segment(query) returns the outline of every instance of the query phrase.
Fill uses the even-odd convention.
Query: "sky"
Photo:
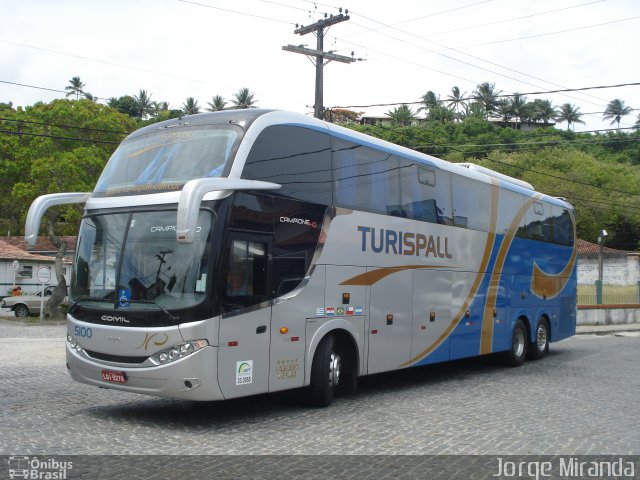
[[[86,85],[85,90],[102,99],[137,94],[143,88],[157,101],[168,101],[172,108],[180,108],[187,97],[195,97],[203,110],[216,94],[230,100],[239,89],[247,86],[255,95],[257,106],[313,114],[315,69],[307,56],[281,50],[287,44],[317,47],[314,34],[295,35],[296,25],[308,25],[348,8],[350,20],[332,26],[325,34],[324,49],[363,60],[348,64],[331,62],[324,67],[324,107],[342,106],[373,115],[384,114],[395,106],[360,107],[366,105],[415,102],[430,89],[445,100],[454,85],[469,96],[480,82],[489,82],[506,94],[640,83],[640,0],[355,0],[314,2],[307,0],[0,0],[0,100],[20,107],[64,97],[63,91],[71,78],[78,75]],[[576,131],[612,128],[601,116],[608,102],[619,97],[627,106],[640,109],[640,85],[528,96],[549,99],[557,106],[568,102],[580,108],[585,125],[576,125]],[[636,110],[622,120],[621,128],[632,127],[640,111]]]

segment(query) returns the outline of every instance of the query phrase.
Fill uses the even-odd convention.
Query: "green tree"
[[[234,94],[234,99],[232,99],[232,103],[234,104],[234,108],[240,109],[249,108],[254,108],[257,100],[255,100],[255,94],[251,92],[249,88],[242,88]]]
[[[80,77],[77,76],[70,79],[69,84],[65,88],[66,91],[67,89],[66,98],[72,95],[76,95],[76,100],[79,100],[80,95],[84,94],[83,88],[87,85],[81,81]]]
[[[392,123],[404,126],[410,126],[416,118],[415,113],[407,104],[403,104],[398,107],[396,107],[392,110],[386,113],[390,118]]]
[[[478,85],[474,91],[473,94],[477,101],[483,105],[487,117],[489,117],[498,110],[499,100],[498,96],[502,93],[495,88],[495,83],[484,82],[484,83]]]
[[[566,103],[559,107],[559,110],[557,118],[557,122],[567,122],[567,130],[570,130],[572,124],[580,123],[584,124],[585,122],[581,120],[582,115],[583,114],[579,112],[580,108],[572,104]]]
[[[538,121],[542,121],[544,124],[548,124],[551,120],[556,119],[557,113],[550,100],[542,99],[537,99],[533,102],[535,114],[534,120]]]
[[[138,109],[134,97],[127,95],[118,98],[112,97],[108,100],[107,105],[121,113],[128,115],[134,118],[138,118]]]
[[[91,94],[92,93],[85,92],[84,95],[84,99],[97,103],[99,99]]]
[[[518,129],[518,122],[522,122],[523,114],[523,109],[527,101],[526,97],[516,92],[509,100],[511,112],[516,121],[515,129]]]
[[[626,104],[620,99],[613,99],[607,106],[605,110],[603,115],[603,119],[607,120],[612,119],[610,126],[617,122],[617,129],[620,130],[620,122],[622,117],[627,115],[632,112],[632,108],[624,105]]]
[[[212,112],[225,110],[226,104],[227,103],[225,99],[220,95],[216,95],[212,97],[212,101],[208,102],[209,108],[205,109],[208,111]]]
[[[455,86],[451,89],[452,94],[448,96],[448,107],[457,113],[459,113],[461,108],[463,108],[466,102],[467,101],[463,99],[467,92],[461,93],[459,87]]]
[[[139,119],[143,119],[149,116],[154,114],[155,110],[154,103],[151,99],[152,94],[148,94],[146,90],[141,89],[138,95],[133,97],[135,106],[136,116]]]
[[[439,106],[439,100],[440,102],[439,96],[432,91],[427,91],[420,99],[422,106],[418,108],[417,112],[426,111],[428,116],[429,112]]]
[[[185,115],[199,114],[200,110],[200,106],[198,104],[197,100],[193,97],[188,97],[185,101],[182,106],[182,110]]]
[[[37,104],[21,109],[2,112],[16,127],[12,134],[0,134],[0,195],[4,199],[0,222],[17,234],[22,233],[28,207],[36,197],[43,194],[70,191],[91,191],[107,160],[124,136],[135,128],[135,121],[107,106],[85,100],[64,100]],[[53,243],[59,245],[56,269],[59,282],[63,287],[61,258],[65,247],[56,235],[76,234],[82,209],[76,206],[60,206],[49,210],[43,222],[43,230],[53,235]]]

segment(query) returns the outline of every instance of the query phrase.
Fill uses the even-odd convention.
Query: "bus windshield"
[[[178,126],[127,139],[117,148],[107,164],[93,192],[93,196],[115,196],[136,194],[157,193],[180,190],[187,181],[197,178],[222,176],[226,166],[242,136],[242,128],[232,125],[208,126]]]
[[[81,224],[74,270],[71,285],[71,300],[75,302],[89,301],[98,308],[160,309],[175,309],[191,307],[203,301],[205,296],[211,232],[214,218],[210,212],[200,211],[194,244],[181,244],[176,241],[175,226],[168,219],[175,218],[176,211],[157,211],[96,215],[85,218]]]

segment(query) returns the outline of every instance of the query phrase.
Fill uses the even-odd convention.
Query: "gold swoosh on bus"
[[[520,223],[522,219],[534,203],[543,197],[542,193],[536,193],[533,197],[529,198],[518,211],[512,220],[502,240],[496,259],[494,263],[486,296],[486,301],[484,310],[481,330],[480,347],[480,355],[488,354],[492,352],[492,347],[494,323],[494,317],[493,312],[496,307],[499,287],[508,252],[515,237]]]
[[[491,215],[489,230],[485,244],[483,256],[475,278],[465,300],[454,317],[452,321],[445,331],[430,345],[424,350],[416,355],[408,361],[403,363],[399,367],[409,366],[423,359],[432,352],[445,341],[461,321],[479,289],[487,269],[495,241],[496,235],[497,220],[499,203],[499,183],[495,178],[490,178],[491,184]]]
[[[574,242],[571,258],[563,270],[557,274],[549,274],[543,271],[534,261],[532,278],[531,283],[531,290],[537,297],[545,299],[551,299],[559,295],[566,285],[569,280],[577,258],[577,244]],[[576,227],[573,212],[570,215],[574,231]]]
[[[341,283],[341,285],[362,286],[371,286],[384,278],[397,272],[407,270],[430,269],[456,269],[460,267],[454,266],[430,265],[409,265],[407,266],[401,266],[381,268],[364,273],[348,279]]]

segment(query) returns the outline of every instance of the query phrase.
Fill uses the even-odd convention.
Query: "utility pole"
[[[350,57],[336,54],[330,51],[325,53],[323,50],[324,36],[329,27],[338,23],[349,20],[348,11],[347,9],[343,15],[340,7],[339,15],[327,17],[326,13],[324,19],[320,20],[309,26],[296,26],[295,34],[304,35],[310,33],[314,33],[317,39],[317,46],[315,50],[307,48],[302,45],[297,46],[291,45],[282,46],[283,50],[307,55],[315,66],[316,70],[315,89],[314,116],[322,120],[324,114],[323,99],[323,67],[332,60],[344,63],[350,63],[363,60],[359,58],[354,58],[354,52]]]

